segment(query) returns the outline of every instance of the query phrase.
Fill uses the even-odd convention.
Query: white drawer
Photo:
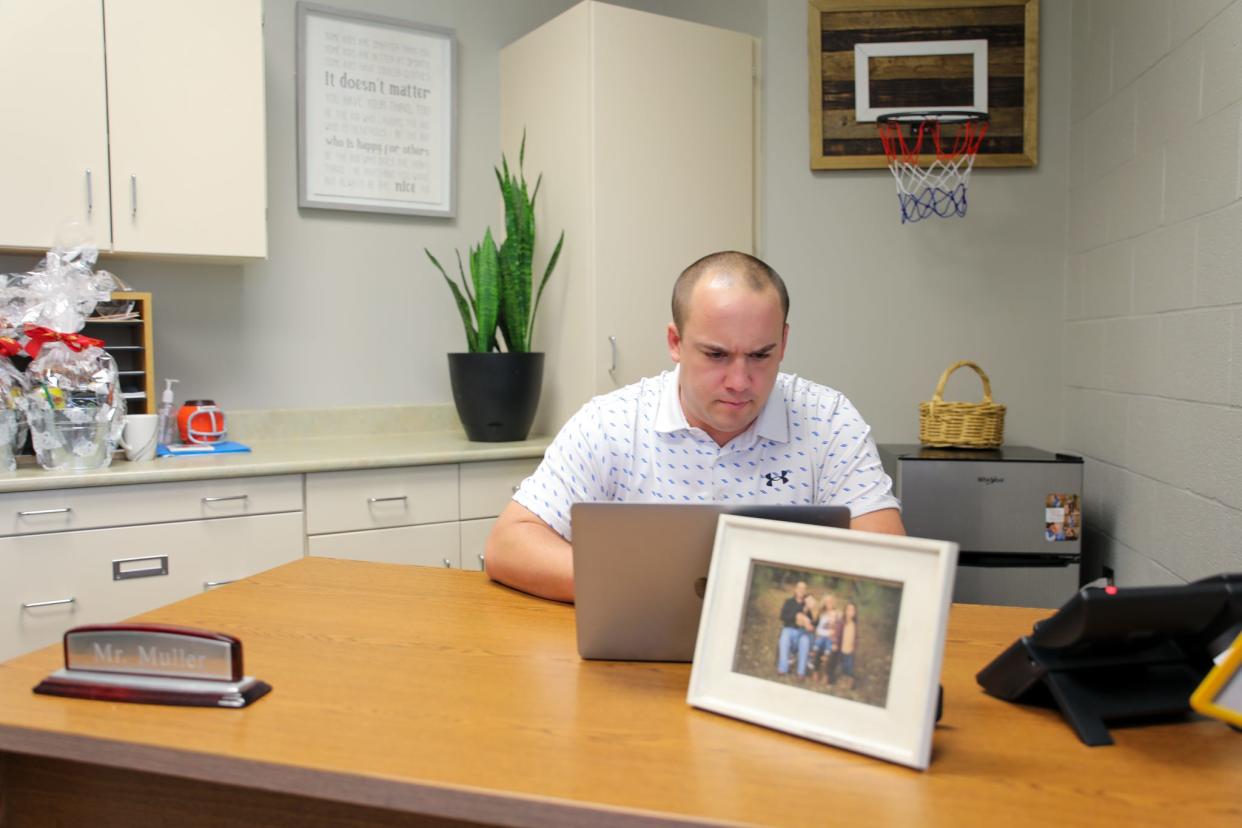
[[[221,520],[199,521],[0,538],[0,661],[58,641],[67,629],[81,624],[115,622],[203,591],[205,583],[220,573],[247,574],[271,566],[276,555],[290,559],[301,555],[301,531],[298,516],[280,514]],[[242,567],[233,559],[252,550],[259,553]],[[132,577],[115,579],[115,567]]]
[[[462,463],[460,475],[461,511],[460,515],[462,519],[497,517],[509,503],[521,482],[533,473],[540,461],[539,457],[514,460]]]
[[[366,531],[319,535],[308,538],[308,551],[310,555],[345,559],[455,568],[459,568],[459,530],[456,522]]]
[[[201,533],[210,550],[206,580],[200,586],[207,589],[221,586],[304,557],[304,532],[302,514],[299,512],[257,516],[220,521],[203,521]]]
[[[299,514],[275,514],[223,520],[199,521],[15,537],[0,539],[0,611],[17,622],[12,625],[0,623],[0,660],[56,641],[66,629],[80,624],[117,621],[202,591],[208,581],[240,578],[302,556],[301,520]],[[116,579],[113,565],[120,560],[120,569],[134,577]],[[41,607],[22,605],[66,601]]]
[[[458,519],[458,467],[453,464],[354,471],[316,473],[306,475],[306,532],[312,535],[325,533],[454,521]]]
[[[302,488],[300,474],[268,477],[252,477],[8,493],[0,496],[0,535],[16,535],[144,524],[271,513],[302,511]]]
[[[461,569],[480,571],[484,569],[484,555],[487,539],[496,521],[496,517],[471,520],[464,520],[460,523]]]

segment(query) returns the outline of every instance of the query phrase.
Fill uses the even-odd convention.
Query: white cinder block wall
[[[1121,584],[1174,583],[1228,570],[1242,570],[1242,149],[1242,0],[1074,0],[1072,26],[1070,187],[1063,351],[1064,401],[1062,430],[1064,447],[1086,456],[1085,517],[1088,556],[1111,568]]]

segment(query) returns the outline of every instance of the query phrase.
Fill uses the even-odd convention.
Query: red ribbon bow
[[[101,347],[105,344],[102,340],[74,333],[62,333],[43,326],[27,326],[25,332],[29,339],[25,345],[24,349],[29,356],[36,357],[45,343],[56,341],[62,342],[75,352],[80,352],[90,347]]]
[[[17,340],[7,337],[0,337],[0,355],[11,357],[19,354],[22,349],[20,344]]]

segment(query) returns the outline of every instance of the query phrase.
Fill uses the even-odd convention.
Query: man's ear
[[[780,347],[780,352],[778,362],[783,358],[786,349],[790,327],[787,322],[784,326]]]
[[[680,363],[680,357],[681,337],[674,322],[669,322],[667,329],[667,341],[670,358],[676,363]]]

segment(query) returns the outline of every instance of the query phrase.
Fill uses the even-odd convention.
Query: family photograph
[[[735,672],[876,706],[886,707],[902,590],[900,583],[755,562],[751,570],[733,668]]]

